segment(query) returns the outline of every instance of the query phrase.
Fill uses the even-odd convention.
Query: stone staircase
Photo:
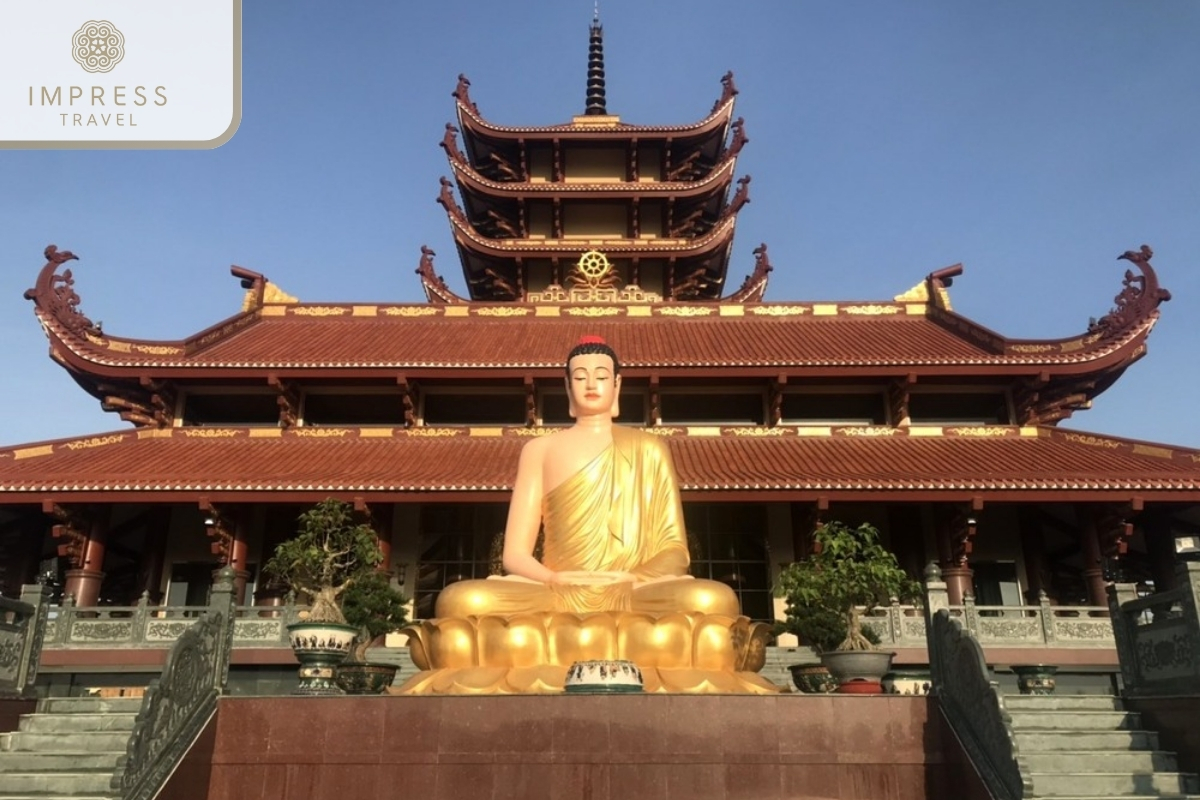
[[[51,698],[38,701],[37,713],[21,716],[18,731],[0,734],[0,800],[54,800],[69,798],[73,800],[100,800],[112,797],[110,784],[118,759],[123,756],[142,700],[138,698]]]
[[[1180,772],[1174,754],[1160,750],[1157,733],[1141,730],[1139,714],[1125,711],[1118,697],[1082,695],[1068,696],[1009,696],[1004,697],[1018,748],[1018,760],[1022,769],[1032,780],[1033,798],[1054,798],[1058,800],[1094,800],[1100,798],[1128,800],[1200,800],[1200,779],[1195,775]]]

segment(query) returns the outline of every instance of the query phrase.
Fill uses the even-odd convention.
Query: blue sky
[[[1009,337],[1069,337],[1109,310],[1126,266],[1116,255],[1149,242],[1162,283],[1174,294],[1150,340],[1149,354],[1067,427],[1200,448],[1200,422],[1193,396],[1200,314],[1200,5],[1190,0],[967,3],[950,0],[827,2],[603,0],[609,111],[634,124],[683,124],[703,118],[720,92],[719,76],[733,69],[750,144],[742,151],[738,172],[753,174],[752,201],[741,213],[729,282],[734,287],[752,267],[752,248],[765,240],[775,265],[768,300],[888,299],[938,268],[961,261],[967,270],[951,290],[956,310]],[[466,73],[483,116],[503,124],[555,124],[583,111],[590,0],[394,2],[252,2],[244,8],[243,119],[233,140],[214,151],[0,151],[0,445],[125,428],[53,363],[23,291],[33,285],[48,242],[82,255],[74,270],[82,310],[114,335],[178,340],[238,311],[242,293],[227,269],[233,262],[263,273],[289,292],[309,301],[421,300],[414,270],[423,242],[443,254],[437,265],[452,287],[464,292],[444,211],[433,202],[447,165],[438,146],[458,72]]]

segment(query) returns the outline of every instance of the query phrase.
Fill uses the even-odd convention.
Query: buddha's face
[[[569,374],[566,382],[572,417],[580,418],[601,415],[611,417],[616,415],[618,393],[620,388],[620,376],[614,373],[613,361],[608,355],[598,353],[578,355],[570,360],[569,367]]]

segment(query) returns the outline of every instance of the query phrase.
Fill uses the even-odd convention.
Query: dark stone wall
[[[963,796],[972,774],[930,698],[906,696],[674,696],[614,696],[221,698],[208,793],[176,794],[174,798],[294,800],[374,798],[396,793],[435,800],[478,798],[625,800],[675,798],[695,800],[811,798],[857,800],[917,800]]]

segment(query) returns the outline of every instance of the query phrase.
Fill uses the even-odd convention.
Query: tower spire
[[[593,19],[590,28],[588,68],[585,115],[591,116],[600,115],[607,115],[606,102],[602,26],[599,19],[598,0],[596,0]]]

